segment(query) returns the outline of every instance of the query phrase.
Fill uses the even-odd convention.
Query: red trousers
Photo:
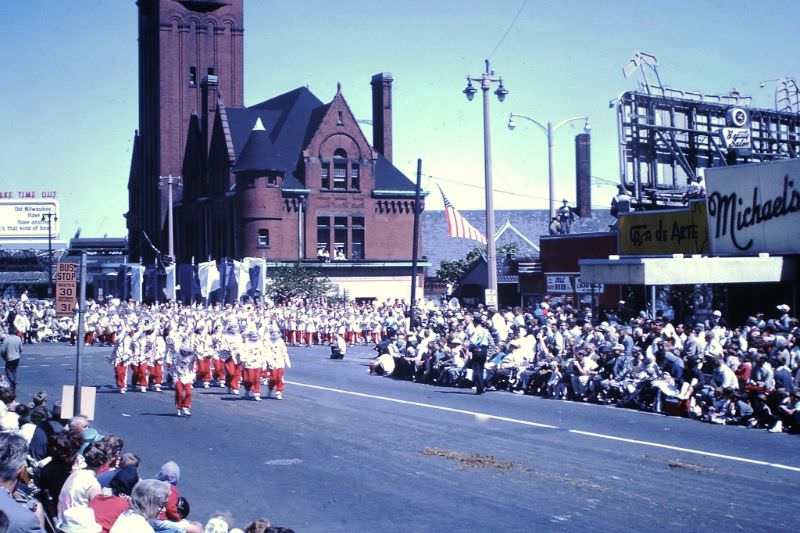
[[[238,389],[240,384],[241,374],[241,367],[238,363],[234,363],[234,359],[230,358],[225,361],[224,366],[226,374],[225,381],[227,387],[234,389]]]
[[[268,388],[271,390],[275,389],[280,392],[284,392],[284,368],[273,368],[269,370],[269,375]]]
[[[127,376],[128,364],[119,363],[115,365],[115,375],[117,387],[121,390],[127,386]]]
[[[175,384],[176,398],[176,405],[177,409],[190,408],[192,401],[192,383],[184,384],[181,380],[176,380]]]
[[[149,385],[161,385],[163,381],[163,363],[159,362],[152,365],[148,365],[147,368],[149,372]]]
[[[221,359],[213,359],[213,378],[220,381],[223,381],[225,376],[224,363]]]
[[[134,379],[138,386],[145,387],[148,385],[147,375],[147,371],[148,367],[147,363],[143,363],[134,366]]]
[[[242,372],[243,372],[243,381],[245,389],[254,393],[260,394],[260,379],[262,372],[261,368],[249,369],[245,368]]]
[[[211,359],[203,358],[197,360],[197,378],[199,382],[211,382]]]

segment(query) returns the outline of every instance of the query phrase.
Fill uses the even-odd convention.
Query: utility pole
[[[53,270],[52,268],[53,264],[52,241],[52,223],[54,218],[57,223],[58,218],[54,212],[48,212],[43,214],[42,215],[42,221],[47,220],[48,230],[48,297],[54,297],[53,286]]]
[[[81,253],[80,266],[80,287],[78,305],[78,326],[77,341],[74,395],[73,414],[79,414],[81,407],[81,371],[82,355],[85,333],[85,325],[84,327],[85,315],[86,287],[87,263],[87,255],[85,251]]]
[[[420,216],[421,182],[421,170],[422,160],[418,158],[417,165],[416,186],[414,208],[413,230],[412,243],[412,267],[411,286],[410,315],[412,326],[414,318],[414,311],[416,300],[417,278],[418,252],[419,216]]]

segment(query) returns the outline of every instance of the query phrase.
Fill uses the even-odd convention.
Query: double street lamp
[[[484,165],[485,181],[485,207],[487,250],[487,262],[488,274],[487,287],[497,299],[497,266],[495,237],[495,226],[493,204],[493,188],[492,175],[491,144],[489,104],[489,92],[493,83],[497,83],[498,87],[494,92],[500,102],[503,102],[508,92],[503,83],[502,77],[495,77],[494,73],[490,68],[488,58],[485,62],[485,71],[479,76],[467,76],[468,86],[462,91],[471,102],[478,90],[473,86],[473,82],[479,83],[483,94]]]
[[[560,122],[554,126],[551,122],[547,122],[546,126],[533,118],[525,115],[510,113],[508,125],[509,130],[514,130],[516,126],[514,119],[515,117],[527,120],[538,126],[547,137],[548,157],[548,173],[549,195],[549,211],[550,221],[555,216],[556,210],[555,203],[554,180],[553,157],[553,135],[559,128],[574,121],[584,120],[584,131],[588,134],[591,128],[588,116],[573,117]]]

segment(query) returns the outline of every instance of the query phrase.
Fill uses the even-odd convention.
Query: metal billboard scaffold
[[[624,92],[610,104],[616,106],[619,146],[620,180],[630,193],[637,211],[686,204],[685,194],[689,183],[703,177],[705,168],[796,158],[800,157],[800,115],[794,106],[781,103],[777,110],[753,108],[751,97],[741,95],[735,90],[726,95],[711,95],[668,88],[663,85],[657,71],[657,59],[651,55],[637,51],[622,71],[628,78],[639,70],[643,79],[638,90]]]

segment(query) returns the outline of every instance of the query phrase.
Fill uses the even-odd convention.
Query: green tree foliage
[[[287,267],[277,267],[269,270],[268,274],[269,278],[268,295],[273,301],[280,302],[298,298],[314,301],[320,300],[331,295],[335,288],[328,278],[322,275],[315,269],[298,264]]]
[[[455,260],[443,260],[440,265],[436,273],[436,278],[441,281],[445,281],[456,284],[460,282],[466,272],[480,257],[486,253],[485,248],[479,247],[473,247],[464,258]],[[512,242],[505,245],[498,247],[496,251],[498,258],[509,253],[516,254],[519,248],[517,242]]]

